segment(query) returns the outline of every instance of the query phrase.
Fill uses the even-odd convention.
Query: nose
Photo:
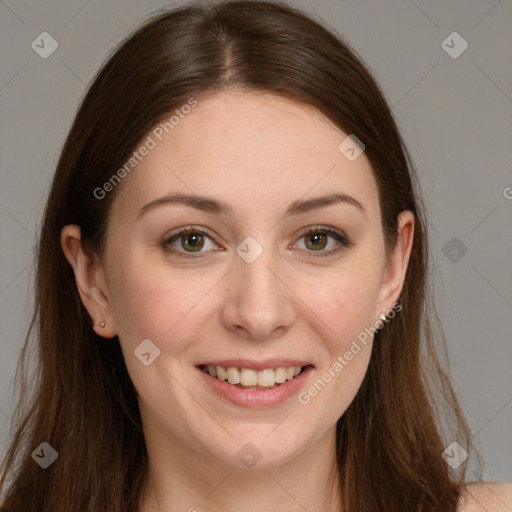
[[[227,275],[230,281],[224,304],[222,318],[227,329],[234,331],[248,339],[259,340],[281,337],[289,328],[295,319],[294,300],[293,288],[287,282],[284,269],[272,255],[272,250],[266,250],[254,261],[249,263],[237,255],[234,265],[234,269]]]

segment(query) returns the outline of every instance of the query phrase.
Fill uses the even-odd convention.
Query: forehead
[[[371,216],[379,216],[378,192],[369,162],[364,153],[351,162],[339,150],[340,143],[348,136],[314,107],[269,94],[226,91],[197,99],[194,107],[172,112],[145,137],[151,138],[151,148],[123,181],[113,206],[113,215],[121,210],[125,218],[133,219],[143,205],[156,198],[174,192],[211,196],[228,203],[240,214],[263,215],[262,204],[267,212],[280,211],[294,200],[336,192],[347,194],[357,198]]]

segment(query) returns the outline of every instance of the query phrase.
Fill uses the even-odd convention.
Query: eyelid
[[[308,258],[313,257],[325,257],[336,256],[341,250],[346,249],[354,245],[354,244],[343,230],[324,225],[315,225],[303,229],[296,239],[300,239],[307,235],[319,232],[327,233],[330,237],[335,239],[338,243],[338,247],[335,248],[328,251],[306,251],[308,254]]]
[[[296,241],[292,243],[292,247],[300,239],[307,235],[319,232],[323,232],[338,242],[338,247],[327,251],[305,251],[309,253],[308,257],[326,257],[335,255],[341,250],[350,247],[354,245],[344,231],[325,225],[316,225],[303,228],[296,237]],[[205,252],[207,253],[211,251],[192,253],[168,248],[169,244],[177,240],[183,235],[189,233],[197,233],[206,236],[216,243],[215,236],[212,236],[209,232],[204,229],[194,225],[186,226],[178,231],[165,236],[161,245],[166,251],[184,258],[197,258],[204,257]]]
[[[321,232],[326,232],[330,234],[335,234],[344,239],[348,242],[346,243],[351,243],[348,237],[344,231],[330,226],[324,225],[313,225],[315,226],[310,226],[302,229],[299,233],[298,238],[300,238],[307,234],[313,233],[318,231]]]
[[[189,233],[197,233],[205,236],[211,239],[215,244],[216,242],[214,236],[204,229],[194,225],[191,225],[180,229],[176,232],[171,233],[165,236],[161,244],[164,250],[172,254],[176,254],[180,257],[189,258],[194,258],[203,257],[204,252],[192,253],[187,253],[186,251],[182,251],[168,248],[171,242],[178,240],[182,235]]]

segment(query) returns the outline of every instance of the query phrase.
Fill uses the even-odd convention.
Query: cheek
[[[357,393],[366,373],[371,354],[376,319],[375,314],[380,281],[380,271],[375,259],[365,258],[360,254],[342,269],[339,269],[317,283],[323,286],[315,288],[315,292],[309,295],[309,306],[316,312],[322,323],[329,328],[323,329],[325,354],[313,385],[306,392],[301,403],[314,401],[320,415],[322,410],[330,409],[324,420],[329,424],[335,422],[345,411]]]
[[[160,267],[147,262],[143,264],[127,260],[119,267],[113,271],[113,289],[117,292],[111,297],[112,311],[117,322],[120,336],[125,344],[133,348],[147,338],[151,340],[162,350],[178,351],[182,349],[179,345],[181,339],[190,339],[184,333],[187,329],[192,328],[193,324],[190,320],[194,315],[200,295],[205,295],[207,290],[201,291],[205,284],[199,286],[200,280],[191,285],[189,277],[176,272],[170,273],[168,268],[164,273]],[[180,336],[175,336],[179,330]]]
[[[202,310],[201,297],[206,295],[208,288],[205,283],[199,280],[200,285],[192,286],[189,279],[178,273],[162,273],[157,266],[130,265],[126,263],[117,271],[116,282],[116,296],[112,302],[121,346],[127,369],[138,393],[147,404],[153,403],[153,409],[158,411],[159,401],[154,401],[154,396],[165,396],[176,403],[180,403],[179,388],[176,396],[176,387],[171,385],[173,381],[171,376],[180,371],[180,362],[197,338],[198,326],[202,325],[198,318]],[[146,361],[150,364],[146,366],[142,354],[150,353]]]
[[[374,262],[360,260],[355,265],[348,265],[334,272],[322,279],[318,280],[313,292],[309,294],[309,300],[311,307],[315,309],[320,317],[329,328],[331,345],[338,350],[343,350],[346,344],[361,331],[374,325],[376,319],[375,314],[379,295],[380,273]]]
[[[299,402],[309,408],[312,417],[322,418],[322,423],[326,426],[331,426],[343,415],[356,395],[366,374],[371,355],[375,321],[374,317],[376,294],[370,283],[364,285],[355,279],[340,280],[336,287],[331,289],[332,300],[320,302],[318,309],[322,319],[330,328],[323,330],[324,354],[321,367],[317,368],[315,378],[309,387],[299,397]]]

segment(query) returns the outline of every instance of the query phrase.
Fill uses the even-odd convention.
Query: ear
[[[413,244],[415,219],[414,214],[408,210],[404,210],[398,216],[397,243],[395,248],[386,261],[380,288],[379,298],[376,315],[377,317],[382,313],[386,314],[392,309],[398,298],[402,290]]]
[[[62,249],[66,258],[73,269],[75,276],[75,281],[81,299],[84,305],[92,319],[91,323],[105,324],[102,328],[99,324],[92,327],[98,335],[107,338],[113,338],[116,334],[115,325],[113,319],[109,313],[109,300],[102,266],[97,258],[92,258],[85,254],[82,248],[81,241],[81,230],[79,226],[75,225],[67,225],[62,229],[60,241]]]

